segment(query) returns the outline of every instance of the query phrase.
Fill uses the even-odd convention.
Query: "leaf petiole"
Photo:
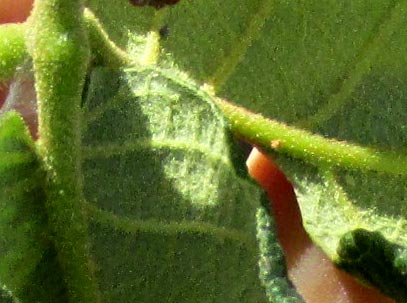
[[[403,155],[389,152],[384,152],[350,143],[328,139],[277,121],[266,118],[259,114],[252,113],[247,110],[217,98],[217,103],[230,122],[232,131],[243,138],[267,151],[274,151],[281,152],[313,164],[332,166],[338,166],[353,169],[359,169],[390,173],[403,175],[407,174],[407,157]]]

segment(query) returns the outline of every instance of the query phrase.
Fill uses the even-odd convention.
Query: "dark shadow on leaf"
[[[251,182],[244,183],[236,174],[236,169],[231,162],[227,162],[230,136],[227,131],[225,122],[216,108],[200,99],[189,89],[149,70],[124,74],[118,74],[106,69],[95,69],[91,78],[88,97],[84,105],[86,129],[83,138],[84,157],[83,162],[84,190],[87,201],[91,206],[89,211],[92,242],[92,253],[97,269],[97,277],[104,299],[108,302],[266,302],[264,292],[258,280],[255,234],[255,203],[258,192]]]

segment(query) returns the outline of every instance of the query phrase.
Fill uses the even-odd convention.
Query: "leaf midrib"
[[[185,151],[186,153],[191,152],[199,153],[204,155],[213,163],[220,162],[224,165],[230,167],[232,166],[231,162],[226,156],[218,155],[202,144],[193,143],[186,141],[167,139],[147,139],[130,140],[129,142],[122,143],[88,146],[84,146],[82,149],[83,155],[82,159],[85,160],[99,158],[109,158],[113,156],[128,154],[138,150],[141,151],[162,149],[179,150]]]
[[[256,247],[256,242],[253,236],[247,233],[231,228],[222,228],[209,223],[184,220],[182,221],[171,221],[165,222],[153,219],[146,219],[142,220],[138,219],[132,219],[118,216],[111,212],[100,209],[87,201],[86,206],[89,216],[95,222],[129,233],[136,234],[139,232],[143,232],[163,235],[192,234],[212,235],[218,239],[227,239],[246,244],[247,248]]]

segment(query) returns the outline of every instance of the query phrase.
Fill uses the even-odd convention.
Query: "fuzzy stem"
[[[394,174],[407,174],[407,159],[404,155],[387,152],[383,152],[370,148],[360,146],[346,142],[337,141],[307,132],[264,117],[261,115],[252,113],[244,109],[229,103],[223,100],[217,99],[217,103],[228,119],[231,125],[233,132],[252,143],[268,151],[272,150],[284,153],[296,158],[301,159],[314,164],[323,164],[331,166],[339,166],[344,168],[369,170]]]
[[[99,21],[95,16],[89,9],[85,9],[84,13],[86,24],[88,31],[89,39],[92,51],[92,63],[96,65],[102,65],[107,66],[114,69],[131,64],[131,60],[127,54],[113,43],[109,38],[107,34],[102,27]]]
[[[167,10],[165,8],[162,10],[156,11],[155,15],[153,19],[150,27],[150,31],[148,32],[146,44],[144,53],[141,58],[140,64],[145,66],[157,64],[159,59],[160,51],[160,37],[159,30],[166,15]]]
[[[38,104],[39,130],[40,137],[38,144],[40,153],[45,163],[48,179],[46,191],[47,197],[46,205],[56,248],[71,302],[91,303],[100,302],[91,264],[88,243],[87,226],[82,189],[81,166],[81,132],[80,107],[83,88],[90,57],[89,43],[83,18],[83,1],[77,0],[36,0],[32,14],[28,21],[27,36],[27,45],[33,60]]]
[[[21,64],[28,55],[26,50],[24,38],[25,32],[25,26],[22,24],[7,24],[0,26],[0,82],[6,81],[12,78],[15,72],[17,66]]]
[[[85,9],[84,14],[86,26],[88,33],[92,56],[91,60],[93,65],[101,65],[116,69],[127,65],[131,65],[132,61],[128,55],[111,41],[98,20],[95,16],[89,9]],[[23,63],[25,59],[28,59],[29,55],[27,51],[25,40],[27,27],[25,23],[10,24],[0,25],[0,83],[11,80],[15,72],[17,67]]]

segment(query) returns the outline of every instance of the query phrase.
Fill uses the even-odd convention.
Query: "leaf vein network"
[[[372,34],[362,46],[358,54],[355,58],[355,62],[352,68],[349,68],[348,73],[344,75],[343,80],[338,89],[332,92],[330,96],[327,96],[325,104],[319,108],[317,112],[306,118],[297,122],[296,125],[303,128],[311,129],[323,123],[328,120],[333,116],[343,107],[353,100],[351,95],[364,78],[371,70],[375,57],[379,54],[386,39],[399,27],[404,18],[403,14],[407,8],[405,1],[399,3],[393,3],[375,28],[375,34]]]

